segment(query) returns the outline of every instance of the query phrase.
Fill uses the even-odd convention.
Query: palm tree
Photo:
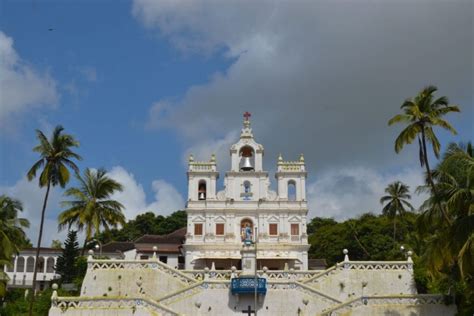
[[[29,228],[29,221],[24,218],[18,218],[18,213],[23,210],[22,204],[19,200],[13,199],[5,195],[1,195],[0,198],[0,266],[7,265],[11,265],[11,261],[12,255],[20,250],[18,242],[26,237],[23,228]],[[7,277],[2,268],[0,272],[0,297],[3,297],[5,293]]]
[[[421,166],[426,168],[426,174],[428,182],[436,196],[436,188],[433,181],[429,163],[426,141],[431,143],[435,156],[439,159],[440,148],[440,144],[433,130],[433,126],[439,126],[447,130],[456,135],[456,130],[445,120],[442,117],[451,112],[460,112],[460,109],[454,105],[450,105],[447,97],[443,96],[435,99],[434,94],[438,88],[434,86],[428,86],[419,92],[419,94],[413,98],[408,99],[400,106],[404,113],[396,115],[389,120],[388,124],[391,125],[395,123],[406,123],[408,125],[399,135],[395,141],[395,150],[398,154],[406,144],[410,144],[418,138],[419,148],[419,158]],[[449,221],[447,214],[443,211],[445,219]]]
[[[394,243],[396,240],[396,219],[397,215],[402,216],[407,212],[406,207],[410,210],[414,209],[412,205],[407,201],[412,198],[409,193],[409,186],[404,184],[399,181],[395,181],[387,186],[385,190],[386,195],[381,198],[380,201],[381,204],[387,203],[382,210],[383,214],[393,219],[393,235]]]
[[[44,220],[50,188],[59,184],[63,189],[70,179],[69,167],[77,173],[79,169],[71,159],[81,160],[82,158],[71,150],[71,147],[78,147],[79,143],[71,135],[62,133],[64,129],[62,126],[58,125],[54,130],[49,141],[42,131],[38,130],[36,131],[39,144],[32,149],[40,154],[40,159],[36,161],[27,174],[28,180],[30,181],[35,178],[38,171],[42,169],[39,178],[39,187],[46,187],[45,195],[41,214],[41,218],[38,237],[35,262],[38,262],[40,248],[42,239]],[[37,265],[35,264],[32,287],[33,293],[36,286]],[[31,316],[34,300],[34,296],[32,294],[29,309],[29,315]]]
[[[102,226],[107,230],[111,226],[115,228],[118,224],[125,225],[125,217],[122,211],[124,207],[120,202],[109,199],[112,194],[123,189],[122,185],[116,181],[108,177],[105,169],[100,169],[96,171],[87,168],[84,173],[84,177],[78,174],[76,176],[80,184],[79,187],[70,188],[65,192],[65,196],[72,197],[73,200],[62,202],[63,206],[70,207],[58,215],[59,230],[75,225],[79,231],[85,230],[85,235],[84,246],[82,250],[83,254],[88,241],[99,233]]]
[[[435,178],[438,195],[432,196],[423,203],[421,207],[422,213],[419,219],[419,227],[422,233],[430,235],[427,250],[434,255],[427,255],[426,259],[431,272],[435,275],[443,271],[454,264],[458,265],[461,277],[474,276],[474,155],[474,151],[470,142],[467,146],[452,143],[448,147],[442,161],[433,172],[433,177]],[[443,206],[447,211],[451,225],[445,226],[441,219],[439,205]],[[419,188],[419,191],[429,191],[427,186]]]

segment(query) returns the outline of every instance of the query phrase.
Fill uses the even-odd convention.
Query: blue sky
[[[449,5],[441,1],[415,1],[411,2],[381,1],[376,4],[368,1],[340,2],[319,1],[291,3],[287,2],[131,1],[4,1],[0,2],[1,97],[0,102],[0,190],[21,199],[25,205],[25,213],[33,222],[37,221],[42,192],[23,178],[36,156],[31,150],[35,143],[34,130],[38,128],[49,133],[56,124],[61,124],[82,143],[78,151],[84,158],[79,167],[104,167],[127,187],[117,198],[127,206],[127,216],[132,217],[148,209],[165,215],[183,206],[186,198],[186,155],[192,152],[203,161],[216,152],[221,172],[228,167],[228,148],[236,140],[244,111],[253,112],[252,123],[256,137],[265,147],[266,170],[273,171],[277,153],[282,152],[285,159],[295,159],[303,151],[310,171],[308,186],[311,215],[330,216],[341,219],[368,211],[379,212],[378,197],[389,182],[399,178],[414,187],[420,184],[422,175],[416,160],[416,148],[412,146],[398,156],[393,151],[393,140],[399,129],[386,127],[386,121],[397,112],[403,99],[413,95],[426,84],[438,85],[442,94],[461,106],[464,113],[450,117],[460,135],[439,134],[444,145],[453,140],[473,140],[472,1],[459,1]],[[60,209],[61,190],[53,191],[48,217],[47,242],[55,236],[55,218]],[[447,18],[433,25],[432,18],[441,14]]]

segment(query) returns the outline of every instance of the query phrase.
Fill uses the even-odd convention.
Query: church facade
[[[200,269],[213,266],[217,269],[229,269],[233,266],[241,268],[241,248],[246,232],[250,232],[251,241],[256,245],[258,268],[266,267],[270,270],[282,270],[287,269],[308,270],[308,252],[309,246],[306,231],[308,209],[305,184],[307,175],[303,154],[295,161],[283,161],[281,154],[278,158],[275,172],[277,191],[271,190],[270,176],[263,166],[264,147],[255,140],[250,124],[250,113],[245,113],[240,139],[230,147],[230,170],[224,174],[224,190],[217,191],[219,175],[216,159],[213,154],[208,162],[195,161],[192,154],[189,158],[188,171],[188,198],[186,210],[188,215],[187,233],[184,248],[186,270]]]

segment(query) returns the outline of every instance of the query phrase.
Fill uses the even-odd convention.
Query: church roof
[[[130,250],[135,248],[135,246],[133,242],[124,242],[112,241],[102,246],[102,250],[103,252],[114,253],[119,251],[122,252]]]
[[[166,235],[152,235],[150,234],[144,235],[135,240],[136,245],[137,244],[182,244],[184,241],[186,233],[186,227],[184,227]]]

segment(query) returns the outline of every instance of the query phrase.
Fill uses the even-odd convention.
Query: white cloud
[[[441,1],[378,1],[303,1],[298,3],[279,1],[238,2],[218,1],[162,1],[134,0],[132,14],[148,28],[157,31],[181,51],[202,54],[223,54],[231,63],[225,72],[216,74],[206,83],[190,87],[181,98],[173,102],[158,100],[150,110],[150,127],[169,128],[177,131],[188,149],[204,139],[220,139],[233,129],[240,127],[241,113],[247,110],[253,113],[252,124],[256,136],[266,149],[266,163],[273,163],[280,151],[286,156],[295,157],[303,151],[309,167],[332,168],[352,164],[381,170],[403,166],[416,160],[415,147],[411,146],[399,156],[394,153],[393,142],[401,127],[387,127],[388,118],[399,112],[400,103],[427,84],[439,85],[440,94],[450,96],[452,101],[463,106],[463,115],[452,115],[454,125],[460,122],[467,125],[473,109],[465,104],[472,100],[472,7],[469,1],[459,1],[454,4]],[[433,26],[432,20],[437,16],[445,17]],[[165,104],[166,115],[161,115]]]
[[[18,115],[34,108],[45,107],[56,107],[59,97],[55,80],[46,72],[40,72],[21,58],[14,49],[13,43],[13,39],[0,31],[0,124],[4,130],[14,128],[15,124],[11,123],[11,119]]]
[[[118,181],[124,186],[124,191],[115,194],[111,197],[121,202],[125,207],[125,214],[127,219],[132,219],[137,215],[146,211],[152,211],[157,214],[168,215],[173,212],[184,208],[184,200],[179,192],[170,184],[162,180],[155,180],[152,184],[152,189],[155,194],[154,199],[151,203],[147,203],[145,192],[142,185],[136,180],[133,174],[129,172],[121,166],[116,166],[110,171],[109,176]],[[22,201],[24,210],[19,216],[26,218],[30,221],[30,228],[26,230],[27,235],[35,247],[37,242],[42,207],[45,193],[45,188],[39,188],[37,178],[30,182],[25,177],[18,180],[13,186],[0,186],[0,194],[4,194]],[[57,216],[62,209],[59,202],[63,200],[61,188],[53,187],[50,191],[46,212],[42,242],[42,246],[50,246],[52,240],[57,239],[63,241],[67,234],[67,230],[58,232]],[[80,233],[79,238],[81,241],[84,235]]]
[[[152,188],[155,194],[153,202],[147,203],[146,195],[142,185],[135,178],[133,174],[129,172],[121,166],[115,166],[108,174],[109,176],[122,184],[124,188],[124,191],[115,193],[111,198],[116,199],[124,205],[127,219],[133,219],[137,215],[146,211],[151,211],[157,214],[168,215],[173,212],[184,208],[184,200],[178,191],[170,184],[162,180],[155,180],[152,184]]]
[[[30,182],[24,177],[19,180],[13,185],[0,187],[0,194],[5,194],[22,202],[24,211],[18,216],[26,218],[30,221],[30,228],[26,230],[27,235],[35,247],[36,247],[39,230],[41,214],[46,188],[40,188],[38,185],[38,179],[35,179]],[[60,208],[60,198],[61,194],[59,188],[54,187],[50,190],[45,217],[44,228],[42,240],[42,246],[49,247],[53,239],[58,239],[63,240],[67,234],[67,231],[58,232],[56,217]]]
[[[416,209],[426,197],[425,195],[418,195],[414,193],[415,189],[420,185],[424,183],[422,173],[420,169],[406,169],[396,173],[382,174],[370,168],[355,167],[355,168],[346,167],[338,170],[329,170],[321,174],[317,174],[317,180],[308,185],[308,200],[310,211],[310,217],[332,217],[338,220],[342,220],[354,217],[361,214],[369,212],[377,214],[381,212],[382,207],[379,201],[382,196],[385,195],[384,190],[388,184],[396,181],[400,181],[408,185],[412,196],[411,203]]]

